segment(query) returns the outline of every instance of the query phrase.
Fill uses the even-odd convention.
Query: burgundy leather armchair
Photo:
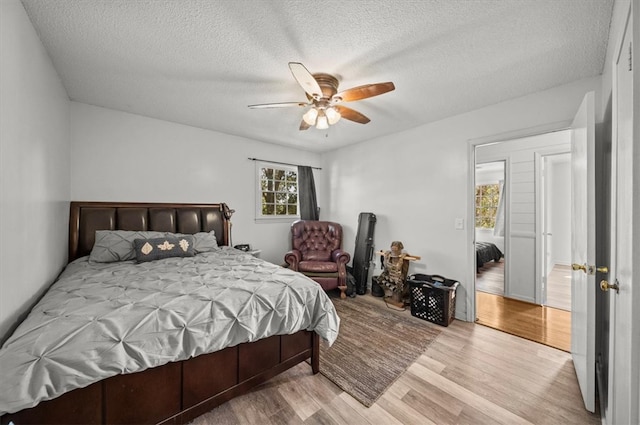
[[[325,291],[337,288],[341,290],[340,298],[346,298],[345,291],[347,287],[346,282],[346,265],[350,260],[350,254],[341,249],[342,239],[342,229],[341,224],[325,221],[298,220],[291,224],[292,250],[285,254],[285,260],[290,269],[301,272],[320,284]]]

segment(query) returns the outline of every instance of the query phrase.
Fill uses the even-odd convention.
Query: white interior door
[[[572,189],[572,261],[574,268],[572,275],[572,314],[571,351],[576,373],[586,409],[595,412],[595,270],[592,269],[595,264],[595,133],[594,92],[589,92],[585,97],[572,123]]]
[[[637,235],[638,215],[634,216],[634,208],[637,212],[637,197],[634,201],[634,175],[637,171],[638,147],[637,142],[634,150],[633,129],[633,73],[631,64],[632,32],[632,19],[629,15],[627,26],[620,48],[614,71],[614,90],[613,94],[614,116],[614,133],[612,151],[612,214],[611,267],[609,279],[611,284],[618,285],[619,291],[611,291],[610,298],[609,385],[609,395],[605,416],[607,422],[611,424],[636,423],[640,422],[638,403],[640,402],[638,377],[640,373],[637,358],[638,344],[638,319],[637,304],[639,296],[636,282],[636,290],[633,291],[633,275],[638,276],[637,248],[634,253],[633,234]]]

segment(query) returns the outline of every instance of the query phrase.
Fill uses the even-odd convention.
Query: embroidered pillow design
[[[195,255],[194,246],[194,237],[190,235],[181,235],[180,237],[168,236],[160,238],[146,239],[138,239],[134,240],[134,246],[136,257],[138,263],[173,257],[191,257]]]

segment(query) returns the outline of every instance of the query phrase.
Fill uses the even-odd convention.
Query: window
[[[499,184],[476,185],[475,208],[475,228],[485,228],[490,229],[494,228],[495,224],[497,208],[499,203]]]
[[[258,193],[257,218],[290,218],[299,216],[298,209],[298,183],[297,168],[280,165],[276,165],[265,163],[258,163],[257,167],[258,181]]]

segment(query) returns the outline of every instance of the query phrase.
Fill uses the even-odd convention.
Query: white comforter
[[[138,264],[132,261],[113,263],[94,263],[84,257],[69,264],[59,279],[0,350],[0,415],[16,412],[69,391],[118,374],[134,372],[278,334],[290,334],[304,329],[316,332],[331,345],[338,335],[339,320],[332,303],[318,284],[300,274],[228,248],[187,258],[173,258]]]

